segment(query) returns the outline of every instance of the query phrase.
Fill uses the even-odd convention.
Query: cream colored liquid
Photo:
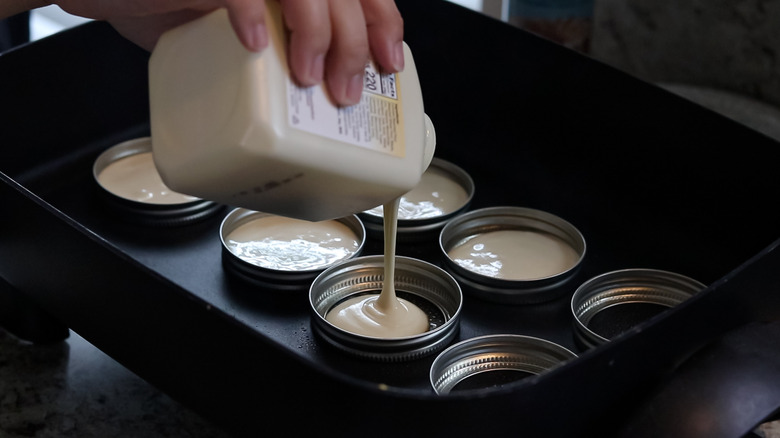
[[[225,237],[226,245],[235,255],[248,262],[268,269],[288,271],[300,271],[322,269],[355,254],[359,248],[360,243],[355,232],[342,222],[335,220],[312,222],[277,216],[265,216],[241,225],[232,231]]]
[[[573,267],[579,259],[579,255],[571,246],[561,239],[552,235],[533,231],[513,230],[501,230],[471,236],[450,250],[448,255],[454,262],[471,271],[487,276],[511,280],[526,280],[544,278],[561,273]]]
[[[347,331],[361,335],[382,338],[395,338],[416,335],[427,331],[429,327],[429,318],[420,308],[408,301],[397,297],[394,282],[396,237],[399,199],[384,205],[384,236],[385,242],[383,287],[380,293],[364,295],[346,300],[333,308],[326,315],[326,319],[335,326]]]
[[[143,152],[122,158],[111,163],[102,170],[98,176],[99,183],[110,192],[125,199],[152,204],[179,204],[193,201],[199,198],[182,194],[171,190],[164,184],[153,162],[152,152]]]
[[[425,219],[445,215],[455,211],[464,205],[468,199],[468,193],[462,186],[452,179],[446,171],[430,166],[422,176],[420,182],[415,188],[401,197],[399,205],[398,219]],[[365,212],[378,216],[383,215],[383,206],[379,206]]]

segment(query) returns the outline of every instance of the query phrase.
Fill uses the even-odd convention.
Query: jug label
[[[364,91],[396,100],[398,99],[397,94],[397,85],[396,81],[397,77],[395,74],[383,74],[379,72],[373,62],[368,62],[365,67],[364,82]]]
[[[359,103],[348,107],[339,107],[333,104],[321,86],[302,88],[288,79],[287,84],[288,106],[288,122],[293,128],[358,146],[372,149],[400,157],[404,157],[405,151],[402,108],[397,74],[384,74],[377,69],[372,61],[366,64],[364,76],[364,90]]]

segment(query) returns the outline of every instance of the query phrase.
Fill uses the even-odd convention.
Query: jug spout
[[[425,126],[424,154],[423,165],[423,173],[430,165],[435,153],[436,139],[436,135],[434,126],[430,118],[427,114],[424,114]]]

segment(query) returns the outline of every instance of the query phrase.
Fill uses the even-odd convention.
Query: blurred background
[[[780,25],[780,0],[448,0],[455,3],[538,34],[613,66],[641,79],[651,82],[739,121],[771,137],[780,140]],[[34,10],[30,16],[30,37],[35,40],[82,23],[85,19],[67,14],[55,5]]]
[[[536,33],[680,95],[721,113],[780,141],[780,25],[780,0],[449,0],[452,2]],[[34,10],[30,17],[30,37],[35,40],[82,23],[85,19],[67,14],[55,5]]]
[[[754,129],[780,141],[780,25],[780,0],[482,0],[456,2],[555,41],[646,81],[654,83],[682,96],[728,116]]]

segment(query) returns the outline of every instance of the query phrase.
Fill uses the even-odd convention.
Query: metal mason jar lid
[[[574,319],[575,340],[585,348],[591,348],[607,342],[619,334],[665,310],[681,303],[705,288],[704,284],[683,275],[662,270],[637,268],[612,271],[597,276],[586,281],[575,290],[571,300],[571,309]]]
[[[283,217],[243,208],[235,208],[224,217],[220,227],[223,266],[228,272],[249,283],[278,291],[306,291],[315,277],[328,267],[358,256],[362,253],[366,239],[364,226],[356,215],[320,222],[311,222]],[[232,233],[239,229],[242,234],[240,242]],[[328,241],[324,243],[319,238],[324,238]]]
[[[436,357],[430,368],[430,382],[435,392],[440,395],[448,394],[454,390],[463,390],[466,381],[480,377],[479,383],[468,385],[469,390],[482,390],[517,381],[529,375],[540,375],[578,356],[564,347],[550,341],[535,337],[513,334],[495,334],[471,338],[450,346]]]
[[[201,221],[214,215],[224,207],[215,202],[175,192],[165,186],[154,165],[152,158],[152,146],[150,137],[141,137],[122,142],[107,149],[100,154],[93,164],[93,177],[108,205],[124,220],[134,223],[157,226],[170,226],[183,225]]]
[[[325,318],[329,311],[347,299],[369,293],[376,294],[380,293],[384,284],[384,255],[374,255],[355,258],[333,266],[325,270],[315,279],[310,288],[309,297],[313,331],[318,337],[337,349],[354,356],[382,362],[398,362],[422,358],[442,350],[454,340],[458,333],[462,301],[461,289],[456,281],[442,269],[430,263],[414,258],[397,256],[394,276],[396,295],[420,307],[429,317],[429,330],[420,334],[400,337],[387,338],[357,334],[336,326]]]
[[[401,199],[398,218],[396,239],[398,243],[434,241],[441,229],[449,220],[467,210],[475,194],[475,185],[470,175],[460,167],[448,161],[434,157],[422,178],[420,184]],[[381,240],[384,235],[383,206],[378,206],[373,209],[362,212],[358,214],[365,224],[369,238]],[[436,205],[443,200],[448,203],[443,206]],[[438,192],[434,191],[438,187]]]
[[[576,274],[586,254],[586,242],[579,230],[566,220],[545,211],[521,207],[499,206],[479,209],[462,214],[446,224],[440,233],[439,244],[444,266],[464,288],[465,292],[490,301],[513,304],[539,303],[557,298],[567,291],[564,287]],[[471,245],[482,237],[496,232],[509,233],[504,235],[510,236],[515,233],[530,236],[552,249],[547,256],[536,247],[522,248],[523,244],[514,245],[515,253],[519,254],[525,251],[530,267],[535,263],[550,263],[534,275],[500,277],[495,274],[496,262],[492,259],[488,265],[476,266],[469,260],[462,260],[452,256],[452,251],[466,244]],[[481,248],[486,258],[495,255],[486,248]],[[525,260],[508,260],[520,265]]]

